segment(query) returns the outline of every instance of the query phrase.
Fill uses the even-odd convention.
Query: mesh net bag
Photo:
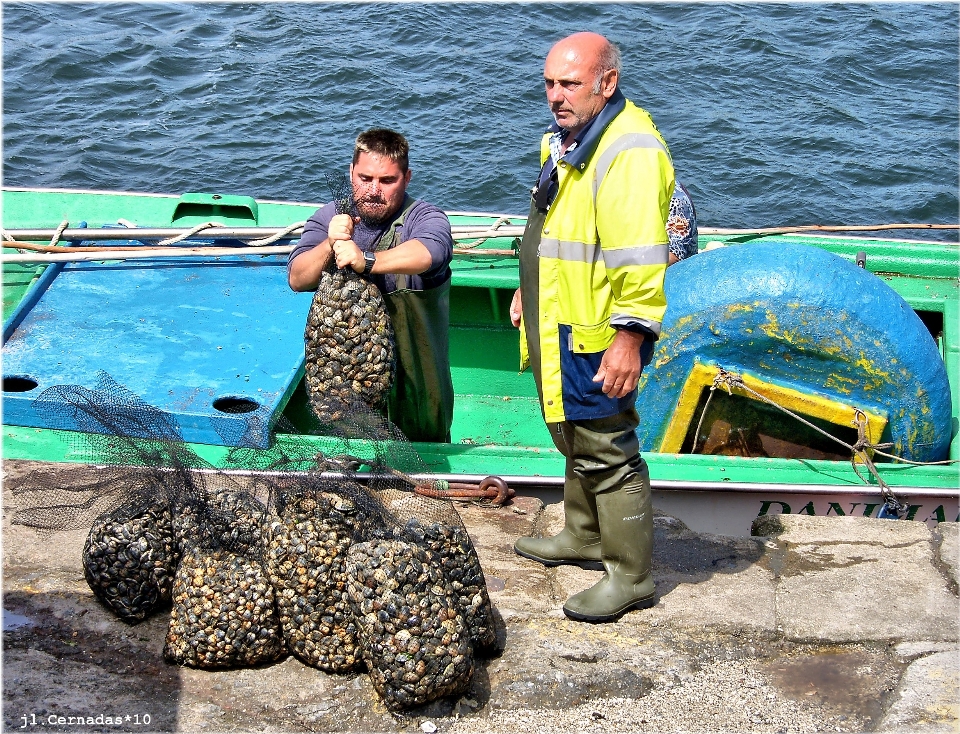
[[[174,517],[174,533],[180,549],[180,561],[174,578],[170,621],[163,652],[165,659],[177,664],[201,668],[225,668],[257,665],[277,660],[285,650],[275,603],[275,592],[265,568],[262,555],[266,508],[246,491],[235,488],[214,487],[213,491],[179,508]]]
[[[280,492],[274,517],[271,521],[266,540],[267,568],[277,596],[277,606],[284,638],[289,649],[303,662],[328,672],[344,672],[357,668],[361,661],[354,618],[347,602],[346,558],[355,533],[358,510],[357,504],[346,496],[317,488]]]
[[[306,387],[316,405],[334,420],[342,419],[328,399],[330,395],[348,400],[355,395],[366,405],[377,409],[384,404],[392,382],[394,366],[393,332],[389,317],[378,287],[347,268],[323,273],[311,305],[305,330],[305,365]]]
[[[481,653],[492,653],[496,645],[496,634],[489,595],[480,562],[468,533],[461,523],[423,523],[414,517],[406,523],[407,534],[417,539],[418,543],[431,551],[433,555],[433,563],[437,565],[464,614],[468,633],[474,649]]]
[[[163,652],[165,659],[179,665],[211,669],[258,665],[278,659],[285,651],[274,604],[274,591],[260,562],[227,550],[206,548],[188,541],[184,546],[173,586],[173,604]]]
[[[305,380],[307,391],[321,415],[337,421],[343,417],[336,408],[356,400],[373,409],[383,407],[392,382],[395,363],[392,325],[382,295],[375,284],[366,280],[350,268],[338,269],[332,257],[328,267],[322,272],[308,315],[305,331]],[[334,180],[328,177],[338,214],[353,213],[352,190],[347,179]]]
[[[464,692],[469,684],[473,669],[473,655],[465,620],[456,598],[430,552],[419,545],[398,540],[373,540],[351,546],[348,559],[349,598],[361,636],[363,654],[375,688],[389,708],[395,710],[426,703],[440,697]]]
[[[31,474],[14,488],[15,523],[54,529],[89,527],[92,541],[83,563],[97,574],[90,587],[114,587],[118,593],[93,592],[122,619],[141,618],[161,607],[169,584],[171,609],[163,656],[172,662],[204,669],[264,664],[291,652],[304,662],[331,673],[365,668],[391,711],[462,692],[469,684],[476,654],[484,653],[493,636],[492,610],[477,556],[455,507],[449,500],[425,496],[424,463],[395,426],[356,397],[322,396],[333,413],[315,409],[295,427],[282,416],[245,414],[249,430],[237,432],[235,421],[224,422],[224,439],[236,446],[212,467],[180,440],[176,421],[102,375],[96,389],[65,385],[45,391],[34,404],[60,426],[67,415],[82,433],[71,433],[76,449],[91,465],[66,486],[61,475]],[[265,450],[254,443],[263,421],[270,423],[271,443]],[[93,544],[115,548],[106,562]],[[373,609],[390,595],[390,606]],[[130,565],[124,577],[115,565]]]
[[[157,503],[146,503],[142,501],[128,504],[98,517],[93,523],[82,552],[82,562],[85,579],[97,599],[123,621],[134,624],[143,620],[157,609],[170,603],[173,577],[180,556],[175,546],[170,508]]]

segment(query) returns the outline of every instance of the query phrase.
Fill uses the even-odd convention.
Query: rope
[[[50,243],[46,247],[55,248],[55,251],[72,251],[72,248],[56,247],[63,232],[69,227],[69,220],[63,220],[53,233]],[[2,235],[4,242],[12,243],[13,247],[22,253],[24,249],[32,249],[31,245],[26,245],[15,240],[13,236],[4,229]]]
[[[701,438],[701,431],[703,423],[713,397],[718,385],[716,379],[710,389],[709,395],[702,412],[700,418],[694,438],[694,443],[692,453],[696,453],[699,447]],[[729,387],[727,387],[728,395],[730,392]]]
[[[59,241],[62,234],[67,228],[69,224],[68,220],[63,220],[60,224],[55,231],[49,244],[52,247],[56,246]]]
[[[179,242],[192,236],[204,230],[211,228],[223,227],[226,225],[211,221],[196,226],[187,232],[183,233],[179,235],[162,241],[157,244],[158,247],[167,246]]]
[[[306,220],[292,224],[272,235],[261,239],[250,241],[246,243],[249,246],[263,246],[271,244],[301,228],[306,224]]]
[[[476,248],[483,243],[486,242],[489,237],[482,237],[470,242],[464,242],[458,243],[458,249],[464,250]],[[491,232],[497,230],[501,225],[510,224],[510,218],[506,216],[500,216],[490,228]]]
[[[891,447],[892,443],[872,444],[866,439],[867,422],[865,413],[856,407],[854,423],[858,431],[858,438],[855,444],[849,444],[781,405],[747,386],[739,376],[718,367],[718,372],[710,389],[711,392],[701,414],[694,443],[694,453],[699,444],[702,425],[714,391],[719,387],[724,388],[730,396],[733,388],[744,391],[779,410],[830,439],[850,450],[852,469],[865,484],[870,484],[858,470],[858,460],[867,468],[879,487],[886,504],[900,519],[905,515],[907,508],[896,496],[879,474],[870,454],[872,452],[894,460],[914,465],[945,465],[955,463],[960,460],[950,460],[930,462],[921,462],[909,460],[879,450]]]

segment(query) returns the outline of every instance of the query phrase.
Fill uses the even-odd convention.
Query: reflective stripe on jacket
[[[541,360],[541,381],[544,416],[547,422],[604,417],[619,412],[622,401],[607,398],[592,380],[604,352],[616,336],[615,326],[642,327],[649,342],[658,335],[666,305],[663,282],[669,255],[666,227],[675,175],[667,146],[648,113],[627,100],[625,107],[605,127],[592,154],[575,167],[561,158],[558,166],[559,190],[544,219],[538,250],[538,326]],[[521,327],[521,362],[524,367],[529,363],[525,332]],[[541,141],[541,165],[549,158],[548,134]]]

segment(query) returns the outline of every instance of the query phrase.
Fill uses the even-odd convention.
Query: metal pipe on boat
[[[870,225],[800,225],[792,227],[779,227],[744,229],[699,227],[700,235],[757,235],[788,234],[806,232],[838,232],[877,231],[901,229],[914,230],[960,230],[960,224],[897,223]],[[161,240],[179,236],[191,230],[184,228],[119,228],[67,228],[60,235],[61,240],[105,241],[136,240]],[[273,227],[225,227],[208,228],[194,235],[198,239],[220,239],[247,240],[258,239],[275,234],[283,228]],[[488,225],[475,225],[457,225],[450,227],[455,238],[491,238],[523,236],[524,225],[505,225],[495,228]],[[28,242],[49,241],[56,232],[55,228],[4,230],[9,242]],[[284,236],[282,240],[296,240],[302,232],[302,226]],[[525,217],[514,217],[522,221]]]
[[[877,485],[813,485],[712,481],[660,480],[651,478],[652,490],[671,492],[700,492],[731,491],[749,493],[809,494],[832,495],[853,492],[860,494],[881,493]],[[565,478],[559,476],[497,475],[511,486],[562,488]],[[237,469],[213,469],[201,468],[193,470],[201,473],[224,474],[235,476],[267,476],[272,477],[317,475],[311,472],[284,472]],[[957,490],[939,487],[892,487],[898,495],[906,497],[920,496],[944,498],[956,498]],[[440,481],[478,483],[487,478],[490,474],[469,474],[438,473],[434,474],[411,474],[410,478],[420,481],[442,480]],[[323,479],[394,480],[394,475],[382,472],[328,472],[319,473]]]
[[[190,230],[183,228],[67,228],[59,235],[62,241],[84,241],[163,240],[181,235]],[[196,239],[227,239],[236,240],[257,239],[276,234],[280,228],[274,227],[217,227],[204,230],[193,235]],[[450,227],[454,236],[495,238],[500,237],[523,236],[524,226],[504,226],[494,229],[487,225],[459,225]],[[57,230],[54,229],[10,229],[3,232],[13,239],[4,241],[4,245],[16,247],[15,242],[28,242],[49,241]],[[302,226],[285,235],[282,239],[289,240],[297,240],[302,232]]]
[[[0,263],[36,263],[102,261],[181,257],[257,256],[286,255],[293,249],[293,244],[279,246],[247,247],[193,247],[147,248],[132,250],[117,248],[99,248],[93,251],[22,253],[0,253]],[[514,251],[505,249],[463,249],[454,247],[453,254],[458,256],[479,257],[504,256],[511,257],[515,256]]]
[[[0,254],[0,263],[105,261],[176,257],[200,257],[285,255],[291,251],[292,245],[279,246],[251,247],[244,248],[232,247],[186,247],[154,248],[139,250],[130,250],[105,248],[94,251],[63,252],[53,253],[28,253]]]

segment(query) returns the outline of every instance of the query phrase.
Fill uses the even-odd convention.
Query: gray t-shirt
[[[396,244],[413,239],[420,241],[430,253],[432,261],[429,269],[419,275],[407,276],[407,288],[411,290],[428,290],[443,284],[451,277],[450,265],[453,245],[450,222],[445,213],[437,207],[424,201],[417,200],[409,211],[396,239]],[[288,257],[288,269],[296,257],[326,240],[330,221],[336,214],[336,204],[332,202],[320,208],[306,223],[300,240]],[[363,252],[374,251],[382,235],[394,224],[409,201],[407,196],[397,215],[387,222],[378,226],[370,226],[361,220],[355,226],[353,239]],[[393,274],[367,276],[385,293],[396,291],[396,280]]]

